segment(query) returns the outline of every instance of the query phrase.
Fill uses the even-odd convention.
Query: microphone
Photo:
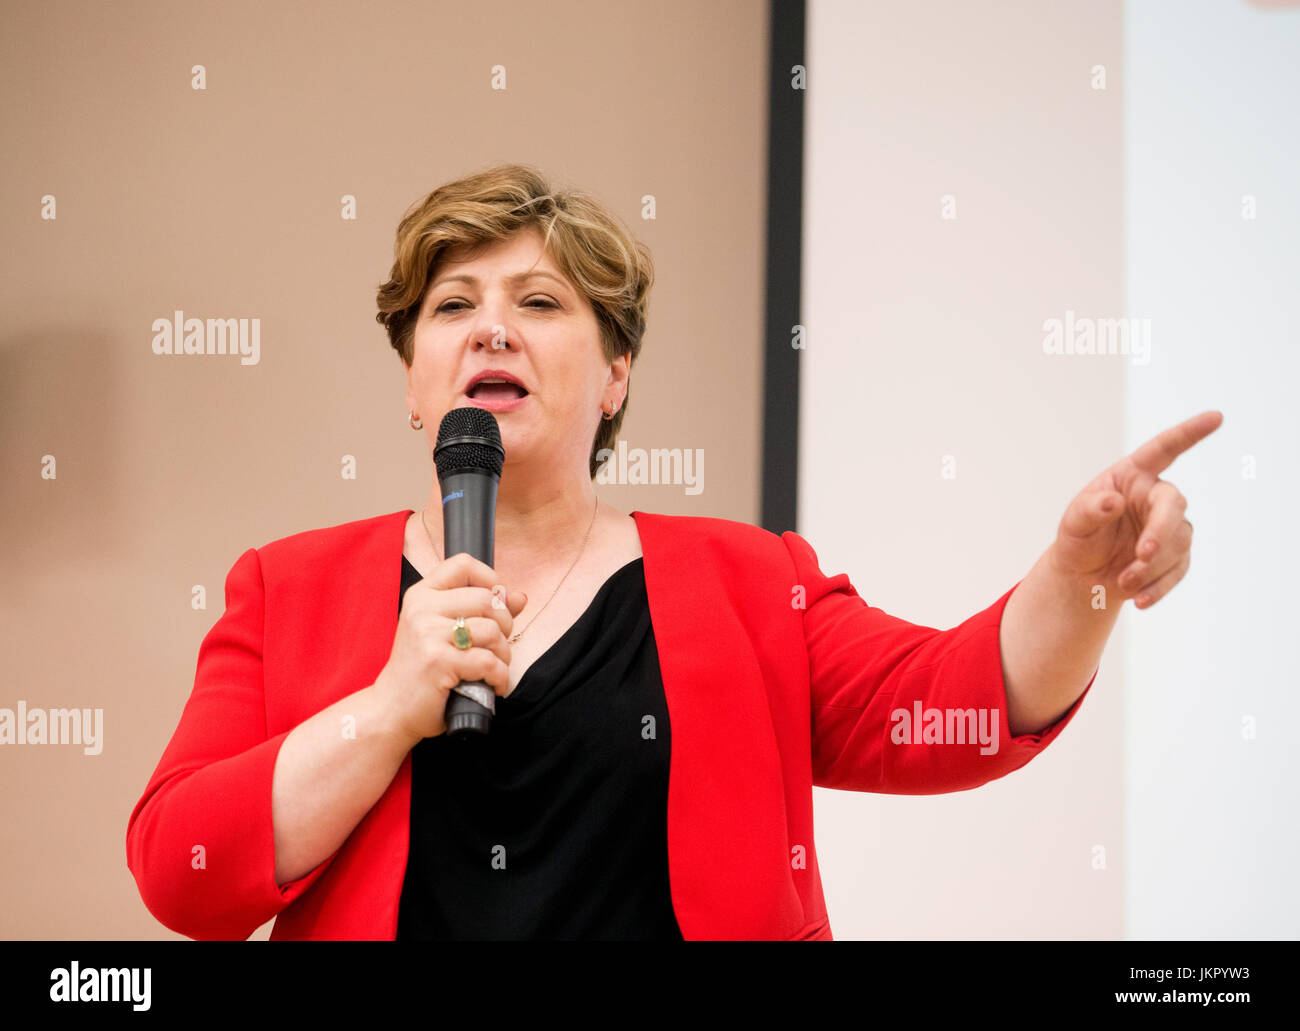
[[[504,451],[496,418],[484,408],[469,406],[451,410],[442,418],[433,455],[441,493],[444,533],[444,555],[448,558],[462,551],[491,566],[494,560],[495,511],[499,480],[504,460]],[[495,691],[483,681],[461,682],[453,688],[445,709],[446,735],[488,734],[495,707]]]

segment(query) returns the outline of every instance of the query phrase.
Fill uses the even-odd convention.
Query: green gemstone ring
[[[456,622],[453,632],[453,642],[458,649],[465,650],[471,648],[471,640],[469,631],[465,626],[465,622],[464,617],[459,617]]]

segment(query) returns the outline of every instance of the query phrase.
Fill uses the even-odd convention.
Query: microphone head
[[[434,459],[439,479],[458,471],[477,470],[499,477],[503,466],[504,452],[497,421],[489,410],[474,406],[467,406],[448,411],[440,423],[434,455]]]

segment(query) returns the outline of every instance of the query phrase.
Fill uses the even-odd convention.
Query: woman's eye
[[[452,300],[443,303],[435,310],[440,312],[443,311],[455,311],[467,306],[463,302]],[[539,305],[544,308],[555,308],[559,306],[545,298],[540,297],[536,297],[528,300],[525,304],[527,306],[534,306]]]

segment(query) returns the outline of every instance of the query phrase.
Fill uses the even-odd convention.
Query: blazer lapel
[[[411,757],[408,752],[388,789],[354,830],[355,848],[348,851],[356,862],[340,872],[339,891],[347,900],[345,936],[363,939],[391,940],[396,938],[402,886],[405,877],[409,847],[411,780]],[[406,522],[413,510],[402,510],[379,522],[380,532],[350,557],[355,560],[360,582],[355,617],[368,622],[353,635],[356,660],[367,671],[368,683],[381,671],[390,654],[397,624],[401,567]]]
[[[782,766],[764,677],[727,580],[737,581],[727,563],[740,560],[698,536],[693,519],[633,511],[642,546],[647,593],[670,721],[671,749],[667,823],[670,884],[674,908],[685,939],[786,938],[803,924],[803,907],[792,879]]]

